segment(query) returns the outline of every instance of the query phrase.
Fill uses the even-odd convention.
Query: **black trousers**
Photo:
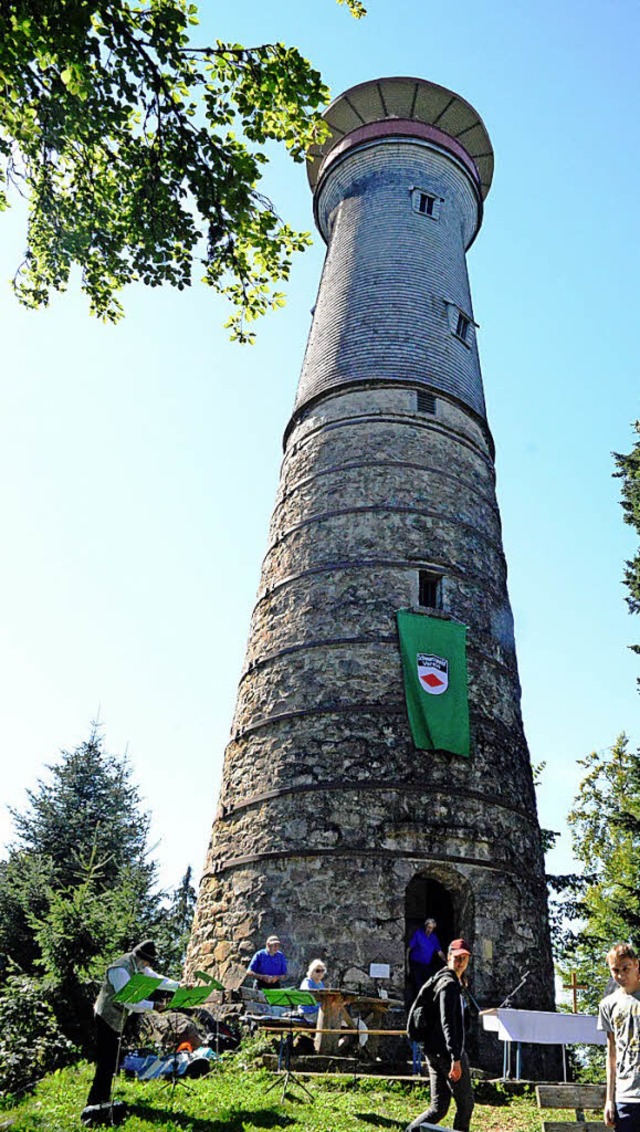
[[[87,1106],[97,1104],[107,1103],[111,1098],[112,1081],[116,1070],[119,1038],[119,1034],[115,1031],[102,1019],[100,1015],[95,1015],[97,1052],[95,1073],[93,1083],[86,1102]]]
[[[425,982],[440,969],[442,965],[436,953],[429,964],[424,964],[411,959],[409,964],[411,985],[412,985],[413,998],[417,997],[418,993]]]
[[[428,1109],[413,1120],[408,1127],[407,1132],[415,1132],[421,1123],[439,1124],[448,1112],[452,1098],[456,1101],[456,1113],[453,1127],[456,1132],[469,1132],[474,1103],[468,1056],[463,1052],[461,1056],[462,1073],[460,1079],[454,1083],[448,1076],[451,1066],[451,1058],[439,1055],[425,1054],[429,1070],[431,1103]]]

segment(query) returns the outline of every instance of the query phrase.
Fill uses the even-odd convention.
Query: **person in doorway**
[[[254,976],[256,987],[266,987],[270,989],[278,989],[281,985],[281,978],[287,974],[287,961],[282,951],[279,938],[275,935],[270,935],[266,941],[265,947],[257,951],[250,961],[247,973]]]
[[[135,973],[163,979],[157,990],[177,990],[179,983],[156,973],[149,964],[157,962],[157,952],[155,943],[149,939],[133,947],[132,951],[121,956],[108,966],[94,1008],[96,1031],[96,1066],[95,1073],[84,1111],[91,1106],[110,1103],[113,1078],[116,1071],[119,1042],[128,1013],[141,1013],[158,1008],[158,1004],[147,999],[124,1006],[113,1001],[114,997],[129,981]]]
[[[604,1114],[605,1124],[615,1128],[616,1132],[640,1132],[640,962],[634,949],[628,943],[618,943],[612,947],[607,956],[607,963],[617,987],[599,1003],[598,1028],[607,1034],[607,1087]]]
[[[452,1097],[456,1103],[456,1113],[453,1128],[458,1132],[469,1132],[474,1103],[469,1062],[465,1049],[465,1033],[464,1010],[461,982],[470,961],[471,951],[462,938],[451,941],[445,966],[419,993],[425,998],[424,1008],[429,1012],[430,1023],[425,1029],[422,1041],[429,1072],[431,1102],[429,1108],[414,1119],[407,1127],[406,1132],[416,1132],[422,1123],[439,1124],[448,1112]]]
[[[417,994],[423,983],[435,973],[441,965],[445,965],[447,961],[436,932],[437,923],[433,918],[427,918],[424,923],[424,927],[419,927],[412,936],[408,944],[406,957],[414,998]]]

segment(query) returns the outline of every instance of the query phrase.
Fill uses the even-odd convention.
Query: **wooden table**
[[[346,1037],[358,1030],[357,1020],[361,1019],[373,1031],[368,1038],[368,1054],[375,1056],[379,1040],[380,1020],[391,1006],[402,1005],[399,1001],[364,995],[360,993],[337,989],[326,989],[312,992],[317,999],[319,1004],[315,1048],[317,1053],[332,1054],[337,1052],[341,1036]]]

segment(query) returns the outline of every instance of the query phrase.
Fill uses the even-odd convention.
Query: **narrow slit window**
[[[447,309],[447,317],[451,334],[464,344],[467,349],[472,349],[475,339],[475,331],[478,327],[471,314],[467,313],[457,302],[445,297],[444,298],[444,303]]]
[[[442,575],[425,570],[419,570],[419,605],[426,608],[440,609],[442,602]]]

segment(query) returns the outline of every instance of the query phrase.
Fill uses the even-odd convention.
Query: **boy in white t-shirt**
[[[603,999],[599,1005],[598,1028],[607,1033],[607,1088],[604,1118],[606,1124],[615,1128],[616,1132],[640,1132],[640,961],[630,944],[620,943],[613,946],[606,957],[611,974],[617,984],[617,989]]]

